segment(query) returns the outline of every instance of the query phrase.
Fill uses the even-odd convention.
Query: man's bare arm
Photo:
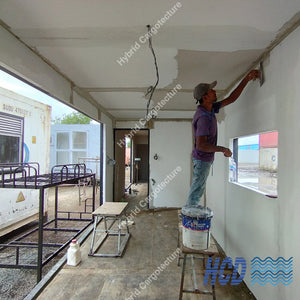
[[[241,94],[245,87],[249,81],[254,80],[260,77],[260,71],[258,70],[252,70],[252,71],[248,73],[246,77],[242,80],[236,88],[228,97],[221,101],[221,108],[230,104],[236,101]]]
[[[231,150],[222,146],[216,146],[211,144],[207,142],[207,136],[200,136],[196,138],[196,149],[205,152],[221,152],[223,153],[225,157],[231,157],[232,155],[232,154]]]

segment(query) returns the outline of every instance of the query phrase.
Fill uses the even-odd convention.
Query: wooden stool
[[[212,295],[214,300],[216,300],[215,290],[215,286],[213,284],[211,291],[207,290],[200,290],[197,285],[196,274],[195,268],[194,259],[198,258],[203,259],[203,272],[205,267],[205,259],[212,256],[216,255],[219,253],[216,245],[213,238],[211,236],[211,241],[209,249],[199,250],[191,249],[184,246],[182,240],[182,223],[180,218],[179,223],[179,230],[178,241],[181,252],[183,256],[183,261],[181,277],[180,289],[179,296],[179,300],[181,300],[183,296],[183,293],[192,293],[197,294]],[[193,276],[194,289],[188,290],[184,288],[184,281],[186,264],[187,256],[190,256],[191,260]],[[199,255],[202,257],[194,257],[194,255],[199,256]],[[179,264],[179,259],[178,262]]]
[[[92,214],[94,217],[94,227],[89,256],[102,257],[118,257],[122,256],[122,254],[130,236],[127,219],[126,216],[123,216],[125,208],[129,203],[119,202],[106,202],[94,211]],[[118,236],[117,251],[116,253],[96,253],[103,244],[108,236]],[[97,243],[96,247],[94,247],[95,237],[96,232],[101,232],[106,234],[100,238],[100,239]],[[126,222],[126,232],[122,233],[121,222],[123,218]],[[104,221],[104,229],[97,229],[98,223],[102,218]],[[111,228],[117,220],[118,222],[118,230],[112,230]],[[112,223],[108,227],[107,220],[111,219]],[[124,238],[121,244],[121,236],[125,237]]]

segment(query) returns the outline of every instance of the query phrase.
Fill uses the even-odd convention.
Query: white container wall
[[[278,198],[271,198],[228,181],[228,160],[217,154],[214,166],[214,175],[209,177],[207,192],[208,206],[214,211],[214,215],[212,227],[214,236],[224,249],[227,255],[233,258],[238,257],[244,257],[248,263],[248,268],[244,280],[257,299],[298,299],[300,291],[299,283],[300,277],[299,261],[300,257],[300,244],[299,235],[300,221],[299,217],[300,205],[300,197],[299,174],[300,164],[299,153],[300,141],[298,137],[300,128],[299,116],[300,106],[299,96],[300,92],[299,80],[300,76],[300,58],[299,54],[300,36],[300,28],[298,28],[273,50],[265,63],[265,83],[260,87],[258,82],[250,83],[246,88],[237,102],[225,108],[227,119],[219,124],[219,144],[228,146],[231,138],[278,130]],[[293,282],[289,285],[280,284],[276,286],[255,284],[251,285],[250,260],[257,256],[261,258],[271,257],[275,259],[282,257],[286,259],[293,257],[294,266],[293,271]]]
[[[23,138],[24,142],[23,147],[23,162],[38,162],[40,165],[40,174],[49,173],[50,143],[51,107],[22,96],[2,88],[0,88],[0,113],[5,117],[10,117],[13,119],[23,120],[22,124],[23,128]],[[17,189],[0,189],[0,203],[1,207],[0,218],[0,236],[5,234],[37,218],[39,203],[39,190]],[[11,133],[2,131],[0,134],[7,137]],[[3,157],[1,162],[10,162]]]
[[[100,124],[56,124],[51,126],[51,134],[50,157],[50,168],[57,164],[80,163],[85,163],[87,167],[95,173],[98,179],[100,176],[100,143],[101,139],[100,134]]]

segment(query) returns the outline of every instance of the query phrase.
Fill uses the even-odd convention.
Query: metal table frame
[[[22,163],[0,164],[0,188],[39,189],[39,213],[38,228],[33,230],[14,241],[7,244],[0,244],[0,248],[11,247],[16,248],[16,260],[15,264],[0,264],[1,268],[22,268],[37,269],[37,283],[42,279],[42,267],[46,264],[55,256],[68,245],[70,241],[84,231],[92,222],[91,213],[86,211],[86,204],[84,212],[73,212],[80,214],[80,218],[71,218],[70,211],[67,218],[58,218],[58,213],[67,213],[58,211],[58,186],[62,184],[76,184],[79,180],[83,180],[88,178],[92,178],[93,185],[92,208],[93,212],[95,208],[95,174],[89,172],[86,168],[85,164],[75,164],[57,165],[52,168],[50,174],[39,175],[39,167],[38,163]],[[44,224],[44,193],[46,189],[51,187],[56,187],[55,194],[55,218],[49,222]],[[43,230],[66,231],[73,231],[77,233],[64,244],[43,243]],[[28,248],[38,248],[37,259],[37,264],[19,264],[19,251],[21,247]],[[69,220],[90,221],[82,230],[64,229],[57,228],[57,220]],[[26,243],[19,241],[38,229],[38,243]],[[59,247],[59,249],[43,261],[43,247]],[[43,228],[52,222],[54,222],[54,228]],[[91,216],[87,219],[81,218],[85,213]]]
[[[122,202],[106,202],[95,211],[93,213],[94,218],[95,216],[93,233],[91,242],[91,246],[89,256],[100,257],[118,257],[122,256],[124,250],[130,236],[127,219],[124,215],[124,211],[128,203]],[[109,236],[118,236],[117,251],[114,253],[97,253],[97,252]],[[100,238],[95,247],[94,247],[96,231],[105,234]],[[121,223],[122,219],[125,220],[126,226],[126,231],[122,233],[122,228]],[[101,220],[104,220],[104,229],[97,229],[98,226]],[[116,230],[111,229],[115,222],[118,222],[118,229]],[[108,227],[108,220],[112,220],[111,224]],[[121,243],[122,235],[124,237]]]

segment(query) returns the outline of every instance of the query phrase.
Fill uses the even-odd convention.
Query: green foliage
[[[129,147],[127,148],[131,147],[131,140],[129,139],[130,140],[126,140],[126,147]]]
[[[73,113],[66,115],[64,114],[62,118],[56,117],[54,121],[54,124],[90,124],[91,120],[90,118],[78,112],[73,112]]]

